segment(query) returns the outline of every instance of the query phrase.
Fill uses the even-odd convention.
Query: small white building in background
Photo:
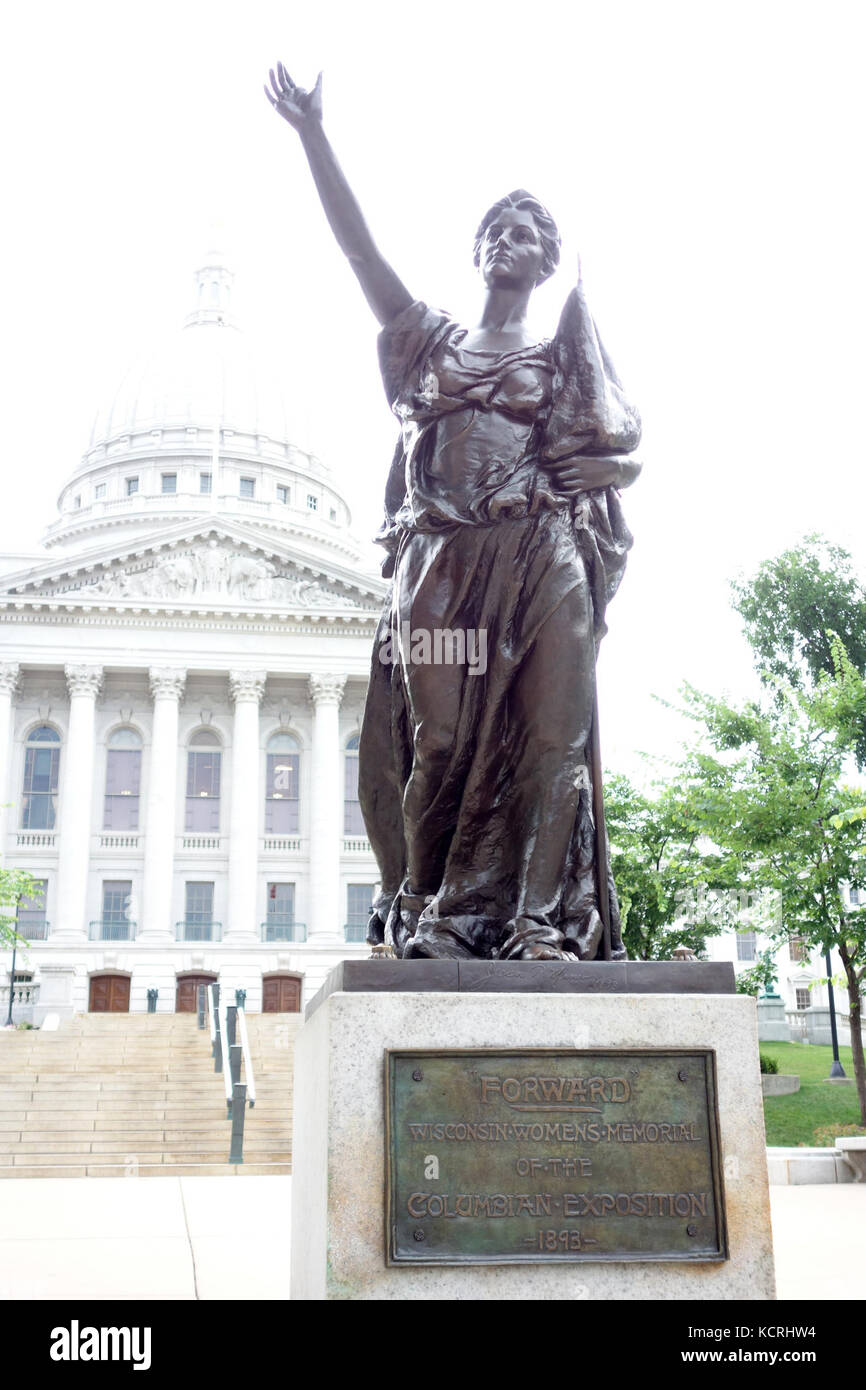
[[[830,1042],[828,974],[825,956],[820,951],[810,950],[803,938],[792,933],[776,951],[774,991],[784,1007],[776,1010],[779,1020],[785,1019],[790,1040],[825,1044]],[[776,946],[778,942],[755,931],[728,931],[707,941],[707,958],[714,961],[732,961],[736,976],[754,966],[761,951]],[[831,954],[831,972],[839,1044],[850,1045],[850,1029],[847,1022],[848,1000],[842,963],[835,949]],[[858,890],[845,887],[844,891],[852,906],[859,906]],[[773,1010],[762,1003],[759,1013],[759,1031],[761,1027],[761,1015],[772,1016]],[[776,1036],[768,1031],[767,1037]]]
[[[59,512],[36,555],[0,557],[0,845],[4,867],[28,870],[41,886],[41,897],[20,907],[21,932],[31,944],[17,954],[16,977],[38,1023],[47,1013],[147,1008],[147,991],[157,989],[159,1012],[193,1008],[197,982],[218,979],[230,991],[245,989],[248,1009],[299,1009],[340,958],[370,954],[362,940],[377,874],[357,802],[357,747],[373,638],[386,587],[362,556],[339,480],[324,463],[295,445],[284,392],[230,314],[231,270],[213,254],[196,275],[195,302],[184,326],[146,363],[132,371],[96,418],[85,456],[59,494]]]

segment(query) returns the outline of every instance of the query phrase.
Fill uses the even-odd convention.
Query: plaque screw
[[[415,1241],[420,1242],[425,1239],[425,1231],[419,1228],[414,1231],[413,1236]]]
[[[412,1074],[412,1079],[416,1082],[420,1082],[423,1078],[423,1072],[419,1069],[415,1069]]]
[[[694,1224],[687,1225],[687,1234],[691,1237],[697,1236],[697,1228]],[[417,1232],[416,1237],[417,1239]]]
[[[678,1078],[680,1082],[685,1082],[688,1080],[688,1076],[687,1072],[682,1068],[678,1073]]]

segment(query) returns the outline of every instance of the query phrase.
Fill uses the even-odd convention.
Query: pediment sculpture
[[[82,598],[197,600],[219,596],[235,601],[319,608],[360,609],[365,606],[358,598],[333,591],[317,580],[307,579],[290,567],[243,551],[230,549],[212,544],[157,557],[150,563],[136,569],[117,567],[93,580],[88,576],[40,587],[40,597],[74,593]]]

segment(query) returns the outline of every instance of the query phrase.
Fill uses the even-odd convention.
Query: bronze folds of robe
[[[636,444],[640,428],[616,381],[582,301],[571,296],[555,341],[505,354],[463,349],[465,331],[445,316],[415,303],[381,333],[380,352],[386,391],[403,428],[386,495],[385,543],[393,585],[376,640],[360,750],[360,800],[383,883],[370,923],[369,940],[392,944],[399,956],[592,959],[602,951],[591,786],[587,752],[593,703],[595,657],[607,603],[620,581],[631,540],[613,487],[584,494],[576,501],[559,493],[545,462],[583,452],[625,451]],[[615,889],[608,881],[613,958],[624,958]]]

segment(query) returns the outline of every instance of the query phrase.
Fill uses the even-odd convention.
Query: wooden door
[[[177,977],[176,1000],[176,1012],[196,1012],[198,1005],[198,988],[201,984],[206,986],[216,983],[218,976],[211,974],[198,974]]]
[[[263,978],[263,1001],[262,1006],[263,1012],[299,1012],[301,1000],[301,980],[296,977],[275,976]]]
[[[90,987],[89,1010],[93,1012],[129,1012],[130,986],[130,977],[118,975],[104,975],[91,978]]]

